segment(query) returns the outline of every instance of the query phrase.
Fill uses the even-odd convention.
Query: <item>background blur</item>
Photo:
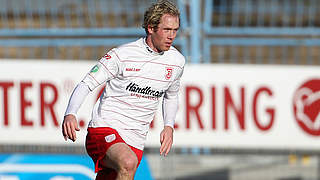
[[[320,0],[175,0],[181,12],[181,25],[175,45],[187,59],[181,102],[178,118],[179,127],[175,141],[176,145],[168,157],[160,157],[158,153],[158,130],[154,130],[147,145],[138,179],[164,179],[191,180],[195,179],[234,180],[262,179],[267,180],[320,180],[320,145],[319,141],[320,127]],[[61,142],[60,125],[69,96],[80,75],[85,75],[94,63],[112,48],[144,36],[146,32],[141,28],[144,10],[155,1],[141,0],[0,0],[0,154],[0,180],[45,179],[56,180],[89,179],[94,178],[92,161],[86,156],[83,145],[69,142]],[[68,74],[67,82],[71,79],[75,83],[66,83],[55,89],[50,80],[55,81],[49,74]],[[304,95],[298,96],[303,86],[310,89]],[[87,120],[82,122],[82,132],[86,129]],[[27,91],[39,86],[39,90],[28,93]],[[61,66],[72,67],[75,69],[60,69]],[[59,107],[53,106],[57,101],[62,102]],[[31,102],[33,97],[37,95],[37,102]],[[45,88],[51,88],[52,92],[46,92]],[[49,99],[45,99],[45,93],[49,94]],[[35,119],[40,119],[37,127]],[[52,138],[46,141],[46,136]],[[298,109],[302,109],[302,116]]]

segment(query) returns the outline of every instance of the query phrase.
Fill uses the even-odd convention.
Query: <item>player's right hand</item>
[[[76,131],[80,131],[79,126],[78,128],[78,123],[75,116],[70,114],[65,116],[62,125],[62,133],[64,137],[65,140],[69,139],[73,141],[73,143],[76,139]]]

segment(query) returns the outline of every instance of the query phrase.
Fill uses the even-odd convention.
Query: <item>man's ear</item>
[[[148,24],[148,28],[147,29],[149,34],[152,34],[154,32],[154,28],[149,25]]]

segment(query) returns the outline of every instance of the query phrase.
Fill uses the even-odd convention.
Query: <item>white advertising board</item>
[[[235,148],[309,149],[314,150],[320,149],[320,68],[315,66],[286,66],[264,65],[239,65],[207,64],[205,65],[187,65],[184,72],[180,94],[180,107],[177,117],[174,138],[174,145],[178,147],[184,146]],[[90,120],[91,110],[99,93],[103,87],[99,88],[89,95],[79,111],[78,116],[80,123],[81,131],[77,133],[77,139],[75,143],[69,141],[65,142],[61,134],[61,124],[64,112],[73,89],[95,63],[94,61],[34,61],[0,60],[0,144],[36,144],[59,145],[83,145],[88,121]],[[159,147],[159,134],[162,128],[160,110],[148,135],[147,146]]]

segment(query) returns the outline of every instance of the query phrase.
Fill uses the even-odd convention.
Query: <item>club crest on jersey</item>
[[[106,54],[102,57],[107,60],[112,58],[111,57],[109,54],[108,54]]]
[[[168,80],[172,77],[173,70],[174,69],[170,67],[166,67],[166,70],[165,79]]]

